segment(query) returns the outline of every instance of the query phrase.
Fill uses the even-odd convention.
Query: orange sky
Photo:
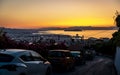
[[[115,26],[113,18],[114,14],[116,10],[120,11],[119,4],[120,6],[120,0],[0,0],[0,26],[4,27],[15,28],[33,28],[50,27],[59,27],[76,26]]]

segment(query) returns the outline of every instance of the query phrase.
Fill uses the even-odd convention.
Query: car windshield
[[[70,57],[72,55],[68,52],[63,52],[53,51],[49,53],[49,56],[52,57]]]
[[[49,56],[52,57],[61,57],[61,55],[62,57],[61,52],[51,51],[53,52],[49,52]]]
[[[76,56],[80,55],[81,52],[75,51],[73,51],[69,52],[73,55],[71,56],[78,57]]]
[[[73,57],[74,55],[75,57],[81,54],[79,53],[71,53]]]
[[[10,62],[15,58],[13,56],[5,54],[1,54],[0,52],[0,62]]]

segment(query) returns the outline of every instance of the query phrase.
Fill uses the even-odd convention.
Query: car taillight
[[[70,59],[70,57],[66,57],[66,59]]]

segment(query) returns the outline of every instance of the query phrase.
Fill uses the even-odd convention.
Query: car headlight
[[[82,57],[79,55],[77,55],[77,57]]]

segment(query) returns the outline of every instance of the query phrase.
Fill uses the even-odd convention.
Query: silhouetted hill
[[[78,31],[85,30],[113,30],[118,28],[116,27],[98,27],[86,26],[77,26],[73,27],[70,27],[65,29],[65,31],[71,31],[69,30],[73,31],[77,31],[78,29]]]
[[[17,33],[23,32],[21,33],[35,33],[39,31],[53,30],[65,30],[72,31],[70,30],[75,31],[88,30],[113,30],[118,28],[116,27],[98,27],[84,26],[75,26],[73,27],[64,28],[56,27],[49,27],[45,28],[33,29],[16,29],[8,28],[0,27],[0,29],[2,29],[6,32],[10,32],[8,33],[12,32]]]
[[[50,30],[64,30],[66,28],[54,27],[49,27],[45,28],[40,28],[37,30],[41,31]]]

